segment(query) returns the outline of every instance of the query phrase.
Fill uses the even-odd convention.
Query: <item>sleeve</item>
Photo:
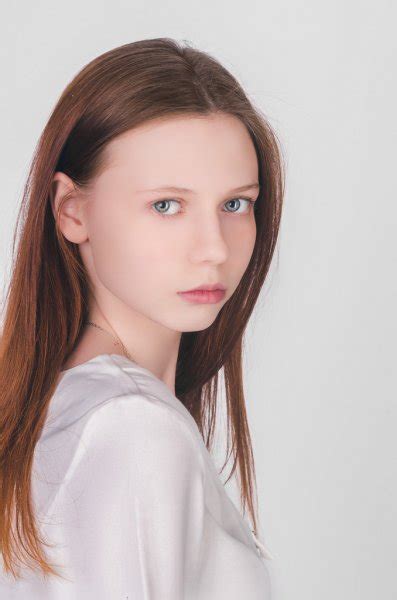
[[[84,593],[95,593],[95,598],[138,598],[144,600],[186,600],[194,588],[197,569],[202,546],[205,507],[204,488],[205,471],[202,451],[188,424],[177,411],[160,400],[146,395],[131,394],[110,400],[95,410],[81,436],[82,449],[71,474],[68,486],[69,505],[72,512],[74,525],[66,534],[74,564],[74,574],[85,582]]]

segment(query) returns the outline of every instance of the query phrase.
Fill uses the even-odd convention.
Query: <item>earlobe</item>
[[[49,195],[54,219],[54,227],[57,220],[58,226],[65,238],[74,243],[83,243],[87,238],[87,234],[81,207],[82,201],[74,184],[71,178],[62,172],[56,172],[54,175]]]

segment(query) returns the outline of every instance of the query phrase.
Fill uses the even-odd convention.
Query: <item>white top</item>
[[[192,415],[163,382],[146,369],[118,354],[103,354],[64,372],[51,399],[44,429],[35,449],[32,477],[34,506],[39,517],[41,535],[55,547],[45,549],[50,560],[59,566],[64,579],[51,577],[46,583],[39,573],[25,570],[23,579],[15,582],[0,569],[0,599],[14,600],[269,600],[271,596],[270,578],[265,561],[273,557],[253,533],[227,493]]]

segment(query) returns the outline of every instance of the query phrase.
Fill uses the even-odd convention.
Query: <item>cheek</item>
[[[156,226],[151,219],[133,217],[116,219],[114,214],[108,220],[104,219],[99,220],[100,226],[92,234],[90,238],[95,271],[100,282],[112,293],[131,306],[144,306],[148,301],[153,302],[157,298],[161,301],[161,291],[166,291],[173,279],[173,271],[176,271],[179,244],[175,235],[168,235],[166,227]],[[107,226],[103,227],[105,221]]]
[[[228,245],[230,270],[235,273],[236,279],[238,279],[243,274],[249,263],[254,249],[256,238],[256,224],[254,220],[250,220],[250,221],[236,225],[229,233],[227,245]],[[235,243],[237,239],[239,243]]]

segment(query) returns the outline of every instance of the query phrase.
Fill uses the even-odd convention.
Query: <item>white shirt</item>
[[[16,582],[0,571],[0,598],[7,600],[269,600],[271,596],[270,579],[265,560],[273,558],[261,541],[255,536],[227,493],[192,415],[163,382],[146,369],[118,354],[103,354],[64,372],[51,399],[43,432],[36,446],[32,474],[33,498],[42,534],[54,547],[45,549],[50,560],[58,565],[65,579],[50,577],[46,583],[39,573],[23,570],[24,578]]]

